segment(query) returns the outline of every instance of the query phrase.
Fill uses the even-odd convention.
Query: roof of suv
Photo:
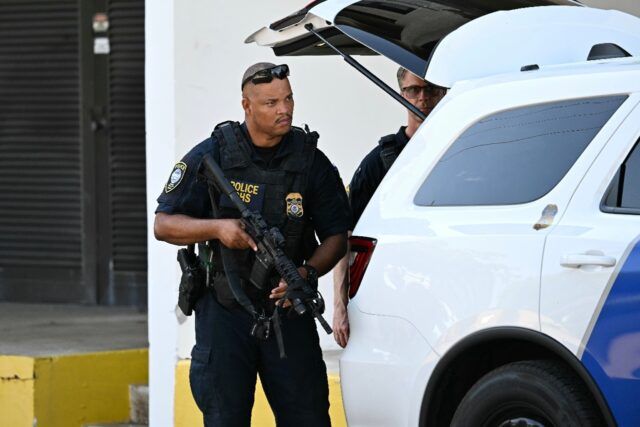
[[[515,72],[489,76],[472,80],[463,81],[455,84],[452,88],[456,91],[467,90],[472,88],[508,82],[514,82],[530,80],[551,78],[565,76],[577,76],[591,74],[599,74],[622,73],[627,72],[640,73],[640,58],[630,57],[625,58],[619,58],[607,59],[596,61],[585,61],[573,63],[545,66],[529,71],[519,71]],[[640,90],[640,80],[639,85],[638,90]]]
[[[455,82],[483,77],[565,64],[586,63],[600,51],[609,48],[613,57],[640,56],[640,19],[621,12],[587,8],[559,7],[536,7],[505,12],[498,12],[481,17],[461,27],[443,38],[432,54],[425,78],[438,85],[449,87]]]

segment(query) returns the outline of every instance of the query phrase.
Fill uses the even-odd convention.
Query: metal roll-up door
[[[107,14],[109,18],[109,36],[111,51],[108,58],[108,112],[109,118],[108,135],[109,153],[108,178],[110,239],[108,243],[109,262],[102,271],[108,268],[108,280],[101,282],[99,298],[101,303],[146,305],[147,267],[147,235],[145,141],[145,97],[144,0],[109,0]]]
[[[0,0],[0,300],[28,301],[89,302],[95,300],[95,288],[85,286],[83,250],[83,183],[81,134],[79,10],[77,1],[51,0],[25,1]]]

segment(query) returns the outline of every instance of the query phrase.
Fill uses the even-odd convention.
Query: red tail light
[[[366,237],[352,236],[350,239],[351,252],[350,257],[350,281],[349,298],[353,298],[358,290],[371,257],[377,241],[378,240]]]

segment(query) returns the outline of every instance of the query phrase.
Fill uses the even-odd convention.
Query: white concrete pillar
[[[146,4],[145,34],[146,52],[146,77],[145,81],[146,99],[146,125],[147,205],[149,214],[148,247],[148,316],[149,322],[148,329],[150,348],[149,356],[150,416],[150,426],[173,426],[173,401],[174,373],[177,356],[176,346],[178,329],[173,310],[176,302],[171,300],[177,288],[176,281],[171,279],[177,276],[177,266],[175,262],[175,249],[167,245],[158,244],[153,237],[153,215],[156,205],[155,200],[166,178],[166,171],[174,161],[176,149],[176,107],[175,98],[176,90],[175,65],[174,0],[148,0]]]

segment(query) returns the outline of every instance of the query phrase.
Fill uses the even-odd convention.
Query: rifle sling
[[[242,288],[240,277],[230,263],[228,255],[228,249],[221,244],[219,244],[220,256],[223,265],[223,269],[227,279],[231,292],[238,303],[250,314],[256,319],[258,316],[257,311]],[[214,217],[218,217],[218,208],[216,202],[215,194],[211,185],[209,185],[208,190],[214,216]]]
[[[273,325],[279,351],[279,355],[281,359],[287,358],[286,357],[281,327],[280,322],[280,313],[279,315],[280,307],[276,306],[271,318]]]

